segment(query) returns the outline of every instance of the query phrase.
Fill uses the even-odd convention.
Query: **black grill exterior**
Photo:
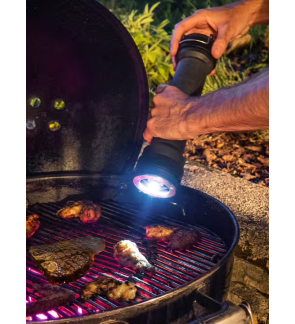
[[[201,291],[220,301],[225,298],[230,278],[232,265],[232,250],[237,238],[237,228],[234,217],[227,208],[213,198],[197,191],[182,187],[177,197],[181,204],[176,201],[164,201],[157,199],[148,199],[136,190],[132,184],[120,177],[69,177],[62,178],[29,179],[27,185],[30,204],[27,213],[36,213],[40,216],[41,226],[27,242],[27,250],[32,245],[46,244],[85,236],[96,236],[106,239],[106,249],[95,257],[95,261],[89,272],[81,279],[64,287],[72,290],[77,294],[74,302],[42,315],[27,318],[28,322],[51,321],[58,323],[78,322],[83,323],[102,323],[107,320],[114,319],[119,320],[128,319],[128,323],[172,323],[176,318],[179,323],[188,323],[188,313],[191,320],[193,317],[192,310],[197,291]],[[193,247],[184,251],[172,251],[167,248],[167,242],[154,243],[145,239],[145,226],[153,223],[158,223],[182,226],[194,226],[201,234],[201,240]],[[80,298],[81,290],[86,283],[100,276],[112,277],[122,281],[131,280],[137,284],[138,296],[134,301],[124,302],[112,301],[99,295],[86,302]],[[113,256],[113,244],[123,239],[129,239],[136,242],[141,251],[156,267],[156,274],[152,276],[139,274],[128,268],[121,268]],[[83,224],[77,219],[63,220],[55,214],[68,200],[90,199],[102,206],[102,215],[96,224]],[[39,298],[33,294],[32,284],[46,281],[45,277],[37,270],[28,253],[27,258],[27,303]],[[214,220],[219,216],[224,222],[217,234],[211,230],[216,224]],[[38,188],[42,183],[47,191],[42,193],[43,201],[39,202],[35,201],[40,195]],[[52,195],[57,196],[67,195],[58,203],[51,200]],[[84,188],[86,194],[76,194]],[[205,227],[203,222],[212,225]],[[94,196],[102,196],[96,200]]]

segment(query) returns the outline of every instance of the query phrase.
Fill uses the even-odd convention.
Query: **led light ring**
[[[168,198],[173,197],[176,193],[176,187],[169,181],[158,176],[154,175],[147,174],[145,175],[141,175],[134,178],[133,181],[134,185],[141,191],[144,193],[154,197],[163,198]],[[152,191],[148,189],[148,187],[142,184],[142,180],[152,180],[166,186],[169,190],[170,191],[164,192],[152,192]]]

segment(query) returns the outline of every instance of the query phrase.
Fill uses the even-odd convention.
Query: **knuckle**
[[[153,103],[152,101],[153,105],[153,111],[154,111],[157,104],[159,104],[160,98],[160,94],[156,94],[153,99]]]
[[[175,27],[175,32],[178,31],[176,32],[181,32],[183,29],[183,22],[180,22],[176,24]]]

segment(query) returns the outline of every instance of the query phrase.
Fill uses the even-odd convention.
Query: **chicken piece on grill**
[[[150,239],[160,241],[165,241],[170,239],[172,235],[178,228],[167,225],[151,224],[153,225],[148,225],[146,228],[146,236]]]
[[[90,299],[93,295],[97,294],[101,296],[106,296],[111,299],[116,300],[120,300],[127,301],[135,299],[137,290],[134,283],[128,282],[123,283],[118,280],[111,278],[105,277],[101,277],[87,284],[84,289],[82,295],[82,299]]]
[[[27,216],[26,223],[26,239],[30,238],[36,231],[39,228],[40,224],[39,216],[37,214],[34,214]]]
[[[81,238],[65,241],[60,241],[55,243],[30,247],[29,252],[35,264],[51,284],[59,284],[73,282],[84,276],[93,264],[94,260],[94,255],[104,250],[105,246],[105,240],[100,238],[92,237],[83,237]]]
[[[78,202],[74,202],[70,203],[63,208],[57,212],[57,216],[59,216],[65,219],[74,218],[80,218],[80,220],[84,223],[93,223],[97,221],[101,216],[101,207],[97,205],[90,201],[76,201]]]
[[[194,229],[186,229],[182,228],[175,231],[171,237],[170,241],[170,245],[171,249],[184,249],[188,248],[199,241],[200,237],[200,235],[198,231]]]
[[[44,298],[31,303],[26,303],[26,316],[32,315],[45,312],[50,310],[64,305],[72,301],[75,297],[75,293],[72,291],[59,286],[52,286],[48,283],[44,283],[39,285],[34,283],[33,288],[34,292],[39,294],[46,298]]]
[[[134,242],[132,242],[129,240],[123,240],[119,242],[114,246],[114,256],[119,263],[123,266],[130,267],[134,269],[135,270],[139,270],[140,272],[153,273],[155,272],[155,267],[149,263],[147,259],[141,254],[137,246]]]

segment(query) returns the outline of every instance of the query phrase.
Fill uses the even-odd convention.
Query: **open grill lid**
[[[148,90],[146,74],[140,54],[132,38],[123,25],[105,8],[94,0],[27,0],[27,65],[26,128],[27,175],[67,172],[122,174],[132,169],[139,154],[142,143],[142,136],[146,123],[148,111]]]

